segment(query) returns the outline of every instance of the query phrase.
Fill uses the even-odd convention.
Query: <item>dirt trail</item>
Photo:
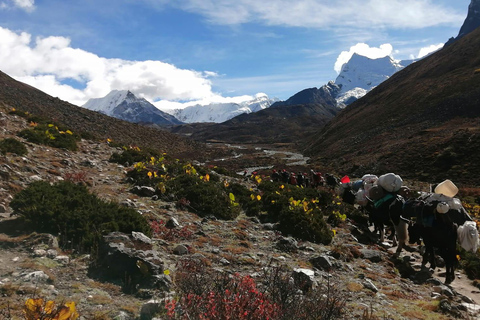
[[[479,305],[480,309],[480,289],[474,286],[472,282],[464,272],[459,269],[455,269],[456,278],[449,286],[454,290],[460,294],[469,298],[474,301],[474,304]],[[408,255],[415,261],[411,264],[417,269],[421,268],[420,267],[422,258],[419,252],[410,252],[403,250],[400,256],[401,258]],[[438,279],[443,283],[445,279],[445,268],[439,268],[438,266],[433,274],[434,277]],[[394,254],[397,248],[393,246],[387,250],[393,254]]]

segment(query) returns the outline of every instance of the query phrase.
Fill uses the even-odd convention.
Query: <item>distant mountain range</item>
[[[184,108],[185,109],[176,109],[171,112],[169,112],[182,122],[187,123],[208,122],[221,123],[233,118],[241,114],[247,114],[259,111],[270,107],[275,102],[279,100],[275,98],[271,100],[266,94],[258,93],[253,100],[249,100],[239,103],[213,103],[206,105],[196,105]]]

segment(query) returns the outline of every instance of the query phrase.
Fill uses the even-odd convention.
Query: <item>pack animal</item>
[[[427,262],[433,270],[436,268],[435,254],[435,248],[445,262],[446,273],[445,284],[449,284],[454,281],[455,277],[454,271],[458,263],[456,247],[457,245],[457,231],[458,225],[462,225],[467,221],[473,221],[463,207],[456,209],[451,209],[444,213],[440,213],[439,207],[445,204],[436,200],[431,202],[417,202],[416,223],[408,228],[410,243],[419,243],[422,238],[425,246],[425,251],[422,262],[422,267],[426,267]]]

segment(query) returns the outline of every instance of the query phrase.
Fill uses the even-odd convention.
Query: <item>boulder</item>
[[[296,240],[293,238],[289,237],[287,238],[282,238],[278,241],[277,241],[276,245],[275,245],[278,250],[285,252],[297,252],[298,248],[298,244]]]
[[[307,292],[313,288],[315,283],[314,280],[314,274],[315,274],[313,270],[301,268],[296,268],[292,273],[292,277],[296,286],[303,292]]]
[[[91,264],[89,268],[89,275],[93,277],[122,284],[125,291],[129,292],[133,292],[140,288],[150,288],[156,284],[155,276],[163,274],[163,261],[159,256],[157,251],[152,250],[152,243],[150,239],[143,234],[133,233],[130,235],[118,232],[114,232],[104,235],[99,246],[97,258]]]
[[[315,268],[326,271],[330,271],[333,267],[333,263],[331,262],[331,258],[325,255],[321,255],[321,256],[314,257],[309,260]]]

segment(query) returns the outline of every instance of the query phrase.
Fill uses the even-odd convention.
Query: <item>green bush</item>
[[[166,190],[167,194],[173,194],[176,199],[184,198],[190,202],[189,207],[195,211],[195,213],[202,217],[209,215],[213,215],[220,219],[234,219],[239,215],[240,211],[238,204],[231,200],[228,194],[222,184],[216,182],[199,179],[197,175],[182,174],[166,182]]]
[[[152,157],[158,157],[159,153],[152,150],[142,150],[138,148],[127,148],[123,147],[126,148],[120,153],[113,153],[108,161],[124,165],[126,163],[131,165],[137,162],[148,161]]]
[[[321,191],[311,188],[304,188],[267,181],[259,183],[257,191],[252,191],[234,184],[229,186],[229,190],[235,195],[246,214],[250,216],[255,215],[265,222],[279,223],[279,231],[286,235],[290,235],[300,239],[313,242],[326,244],[330,243],[333,236],[332,232],[325,221],[324,216],[330,214],[330,205],[333,199],[332,195],[326,191]]]
[[[81,252],[88,252],[94,247],[101,236],[113,231],[118,231],[128,233],[135,230],[151,236],[151,230],[146,220],[134,209],[124,207],[112,202],[105,202],[89,192],[85,186],[79,185],[66,181],[51,185],[47,182],[41,181],[30,184],[27,188],[16,194],[10,205],[15,213],[22,217],[38,232],[52,233],[59,236],[60,244],[63,248],[75,249]]]
[[[69,130],[60,126],[53,124],[35,124],[31,129],[25,129],[18,133],[19,136],[24,138],[28,141],[33,143],[46,145],[57,148],[61,148],[73,151],[77,151],[77,143],[80,139],[80,137]]]
[[[27,154],[27,149],[23,143],[13,138],[7,138],[5,139],[0,141],[0,153],[4,154],[8,153],[12,153],[16,154],[20,156]]]
[[[279,227],[278,228],[283,234],[292,236],[299,239],[316,243],[321,243],[326,245],[330,243],[333,237],[333,233],[328,226],[323,216],[322,212],[318,209],[314,209],[310,212],[306,213],[302,207],[284,207],[280,212],[278,216]]]

